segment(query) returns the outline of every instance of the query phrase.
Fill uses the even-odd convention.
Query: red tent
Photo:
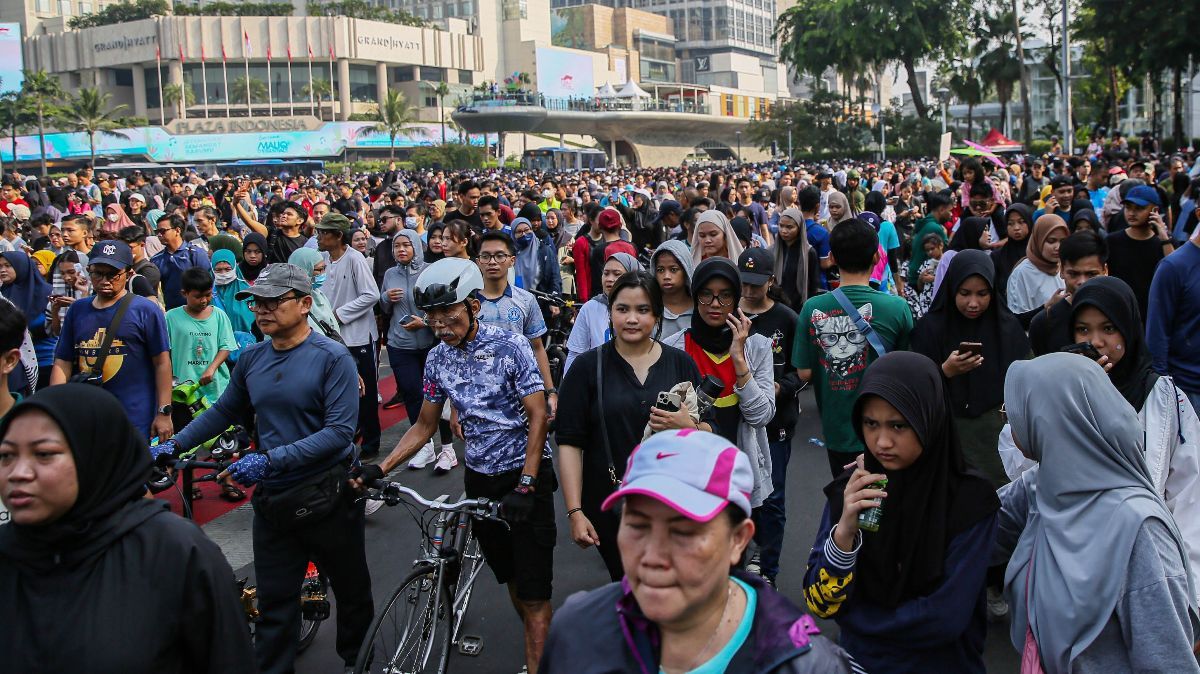
[[[1023,150],[1023,145],[1007,137],[998,130],[993,127],[989,132],[979,143],[994,152],[1019,152]]]

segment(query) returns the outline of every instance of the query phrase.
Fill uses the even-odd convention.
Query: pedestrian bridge
[[[705,152],[717,159],[733,158],[737,153],[739,136],[747,127],[750,119],[712,115],[707,103],[687,99],[666,101],[640,98],[620,99],[548,98],[534,92],[477,95],[458,107],[452,115],[453,121],[468,133],[521,133],[589,135],[595,138],[608,153],[611,164],[618,155],[628,157],[632,164],[643,166],[664,166],[679,165],[691,154]],[[765,158],[766,154],[747,144],[741,148],[743,158],[756,159]]]

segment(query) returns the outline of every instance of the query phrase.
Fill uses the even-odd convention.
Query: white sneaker
[[[446,446],[439,454],[435,468],[435,474],[444,474],[448,472],[454,467],[458,465],[458,462],[454,450],[452,446]]]
[[[413,456],[408,465],[409,469],[419,470],[434,462],[437,457],[433,443],[429,442],[420,449],[417,454]]]
[[[381,508],[384,504],[383,500],[371,499],[367,499],[365,503],[365,515],[370,516]]]
[[[987,587],[987,608],[989,619],[995,622],[1002,621],[1008,616],[1009,610],[1009,606],[1005,600],[1002,593],[994,588]]]

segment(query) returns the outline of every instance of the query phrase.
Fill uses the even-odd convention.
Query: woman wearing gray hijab
[[[794,311],[798,312],[808,298],[816,293],[820,283],[819,270],[819,259],[814,248],[808,243],[805,218],[801,209],[792,207],[785,209],[780,215],[778,232],[774,246],[775,266],[778,287],[783,296],[783,302]]]
[[[1029,658],[1038,658],[1046,674],[1150,672],[1200,672],[1193,650],[1200,628],[1200,620],[1183,540],[1171,515],[1150,478],[1143,453],[1144,433],[1135,411],[1110,382],[1100,364],[1076,354],[1056,353],[1012,364],[1005,383],[1006,409],[1016,445],[1040,464],[999,491],[1002,507],[996,557],[1012,552],[1005,579],[1005,596],[1012,608],[1011,640]]]
[[[690,328],[694,307],[690,293],[690,285],[695,265],[690,251],[684,242],[676,239],[670,239],[660,244],[653,254],[650,265],[661,290],[664,306],[658,338],[664,339]]]
[[[605,343],[611,339],[612,335],[608,306],[608,295],[617,279],[628,272],[643,270],[635,256],[632,244],[622,241],[610,242],[605,251],[606,259],[601,272],[601,284],[603,291],[594,296],[579,309],[567,343],[568,354],[564,367],[564,376],[579,355]]]

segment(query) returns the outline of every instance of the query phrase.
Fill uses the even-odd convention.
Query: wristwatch
[[[537,478],[534,476],[526,474],[521,474],[517,487],[513,490],[522,494],[527,494],[533,492],[537,483]]]
[[[544,393],[547,398],[551,395],[558,395],[558,389],[553,387],[544,389]]]
[[[170,415],[172,410],[171,405],[163,405],[156,410],[159,415]]]

